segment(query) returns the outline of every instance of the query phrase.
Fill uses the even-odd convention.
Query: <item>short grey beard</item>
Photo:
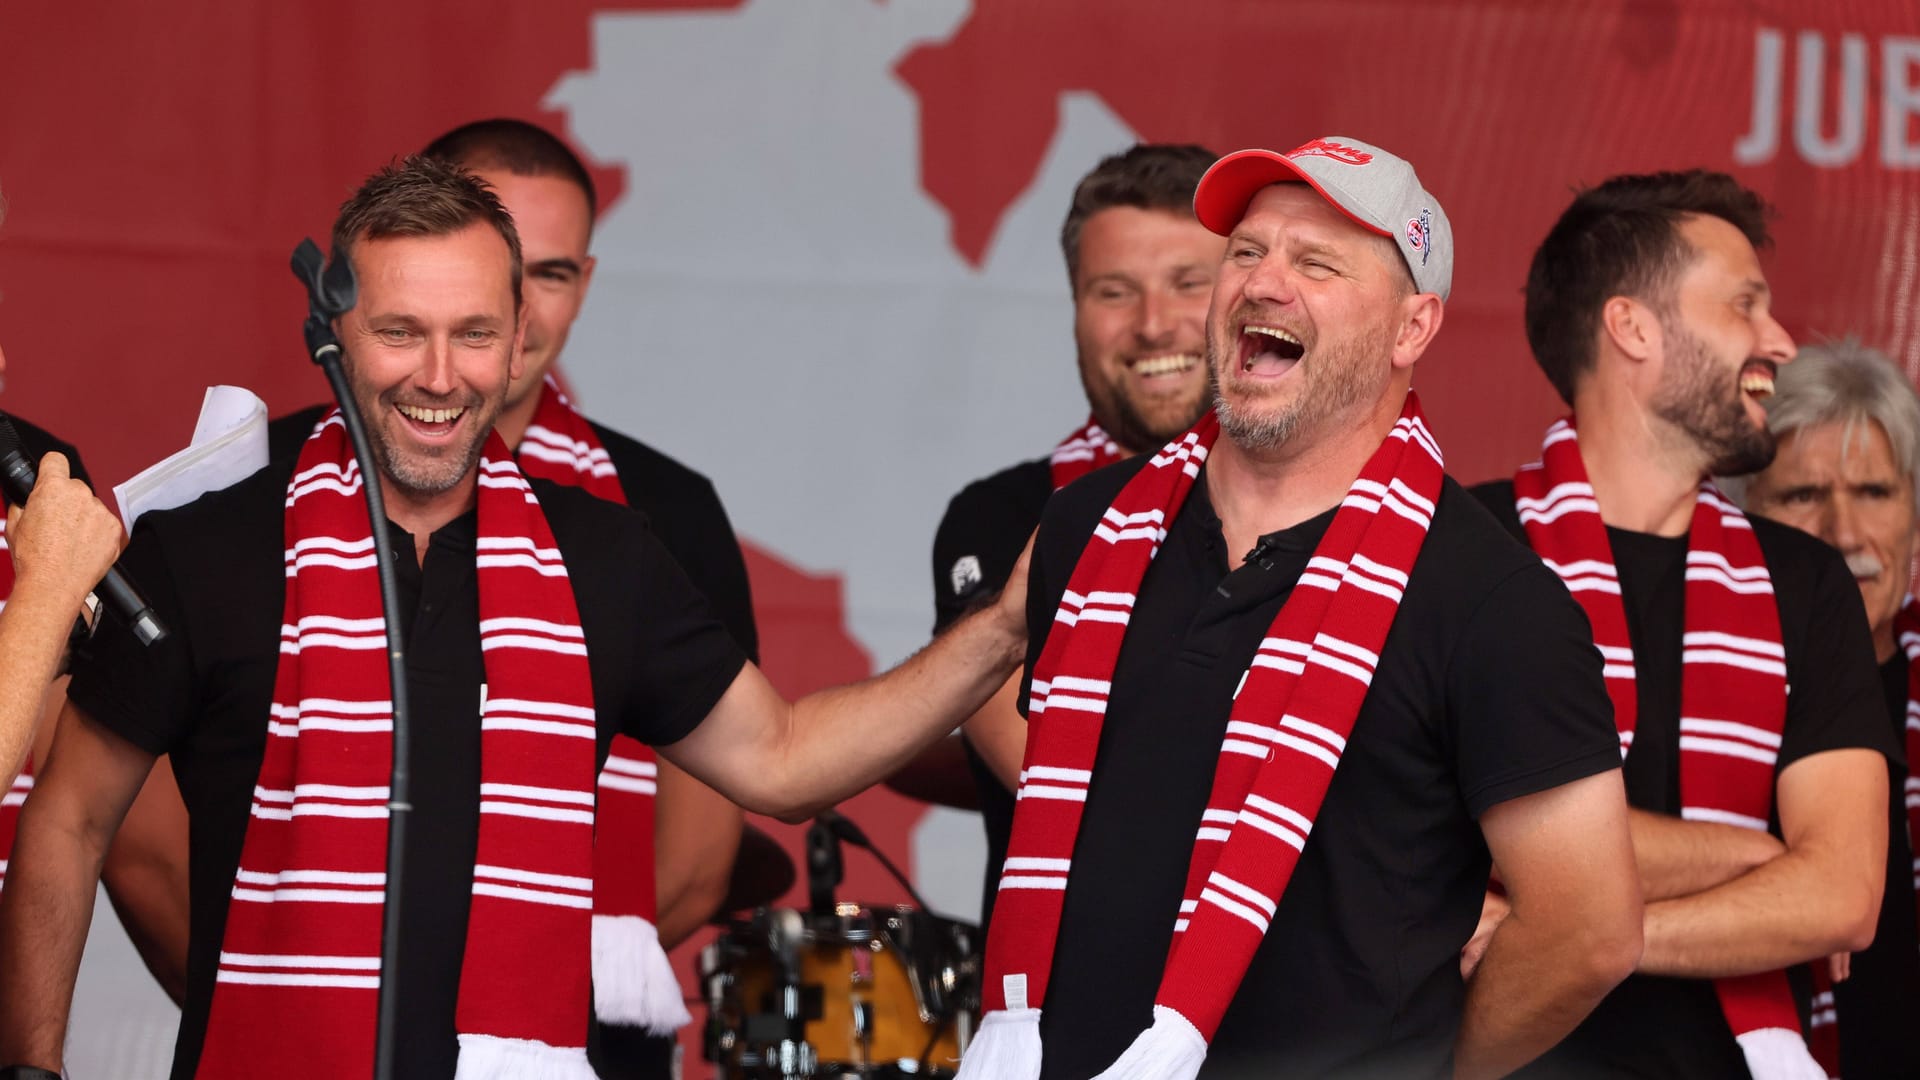
[[[1303,416],[1303,410],[1296,408],[1288,410],[1281,415],[1265,417],[1242,415],[1235,411],[1226,399],[1216,382],[1214,389],[1214,407],[1222,431],[1241,449],[1255,453],[1273,450],[1287,443],[1299,429]]]
[[[445,473],[433,467],[447,463],[447,459],[436,461],[426,469],[414,469],[414,463],[393,453],[390,446],[383,441],[375,442],[375,448],[383,471],[396,486],[411,495],[432,496],[442,494],[458,486],[477,463],[484,449],[484,438],[474,440],[471,447],[458,462],[458,467]]]

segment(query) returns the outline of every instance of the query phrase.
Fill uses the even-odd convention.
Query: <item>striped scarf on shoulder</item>
[[[1155,1000],[1153,1023],[1105,1073],[1106,1080],[1187,1080],[1198,1075],[1209,1044],[1271,922],[1340,761],[1440,496],[1444,466],[1411,393],[1396,424],[1354,482],[1299,581],[1254,655],[1235,696],[1209,799],[1198,828],[1174,938]],[[963,1080],[1034,1080],[1042,1063],[1039,1030],[1068,881],[1114,672],[1137,591],[1220,431],[1210,412],[1186,436],[1162,449],[1116,497],[1075,566],[1032,676],[1029,711],[1032,726],[987,954],[986,1016],[961,1065]]]
[[[1679,744],[1681,818],[1761,830],[1768,829],[1787,702],[1787,675],[1777,606],[1765,558],[1744,514],[1709,482],[1702,482],[1695,505],[1686,560]],[[1588,616],[1614,710],[1623,758],[1632,750],[1638,705],[1635,660],[1611,544],[1580,452],[1572,416],[1548,428],[1539,462],[1522,467],[1513,479],[1517,511],[1531,547],[1561,579]],[[1825,1078],[1801,1034],[1796,1006],[1784,971],[1713,980],[1718,1000],[1755,1080]]]
[[[662,1036],[691,1021],[676,977],[658,939],[654,846],[657,758],[650,747],[625,735],[616,735],[597,782],[598,808],[594,871],[593,968],[595,1013],[603,1023],[641,1027]],[[590,423],[574,407],[550,374],[542,387],[540,404],[517,449],[518,462],[525,475],[577,487],[603,500],[627,506],[627,496],[610,457]]]
[[[391,750],[392,704],[373,535],[343,423],[335,410],[320,422],[302,450],[286,499],[286,594],[281,646],[265,749],[230,903],[198,1077],[353,1077],[371,1072],[379,982]],[[594,768],[597,729],[587,654],[570,579],[538,501],[497,435],[489,434],[479,467],[476,554],[481,646],[486,678],[480,693],[481,774],[477,850],[455,1020],[461,1080],[535,1076],[556,1080],[591,1080],[586,1054],[590,918],[594,903]]]
[[[1091,415],[1087,422],[1056,446],[1050,457],[1050,467],[1053,490],[1057,490],[1106,465],[1120,460],[1128,455],[1099,425]]]

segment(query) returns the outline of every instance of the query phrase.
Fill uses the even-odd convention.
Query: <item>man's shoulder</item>
[[[19,436],[22,450],[37,468],[40,459],[50,452],[60,452],[67,458],[70,475],[92,484],[74,446],[50,433],[45,429],[16,415],[7,414]]]
[[[1795,574],[1816,577],[1836,566],[1844,567],[1844,558],[1838,550],[1820,538],[1799,528],[1748,512],[1746,516],[1771,573],[1777,577],[1783,574]]]
[[[1036,511],[1045,504],[1052,493],[1051,467],[1048,458],[1037,458],[1020,462],[968,483],[950,500],[948,513],[970,513],[992,508],[1029,507]]]
[[[619,545],[623,541],[626,530],[650,531],[648,515],[639,507],[621,504],[596,497],[579,486],[538,477],[526,478],[563,551],[573,544],[586,543],[595,550]]]
[[[682,503],[692,500],[718,501],[714,486],[707,476],[652,446],[590,418],[588,423],[607,452],[630,502],[645,508],[652,499]]]
[[[1449,477],[1445,478],[1433,521],[1416,567],[1416,573],[1431,566],[1445,572],[1426,576],[1440,580],[1449,592],[1486,591],[1516,577],[1548,573],[1538,557],[1507,525],[1500,510],[1511,505],[1511,483],[1503,480],[1468,488]],[[1509,498],[1504,503],[1489,496],[1483,489],[1504,485]]]

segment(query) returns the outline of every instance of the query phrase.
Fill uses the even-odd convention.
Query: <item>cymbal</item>
[[[726,894],[714,917],[723,923],[727,914],[772,903],[789,890],[797,880],[793,860],[770,835],[750,822],[744,825],[735,861],[730,874]]]
[[[899,794],[933,804],[965,810],[979,810],[978,789],[962,738],[950,737],[937,741],[885,780],[884,784]]]

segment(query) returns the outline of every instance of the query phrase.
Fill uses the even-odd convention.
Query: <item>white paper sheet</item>
[[[183,505],[205,493],[227,487],[268,464],[267,410],[263,401],[247,389],[231,386],[208,387],[190,446],[153,465],[113,489],[128,533],[144,512]]]

